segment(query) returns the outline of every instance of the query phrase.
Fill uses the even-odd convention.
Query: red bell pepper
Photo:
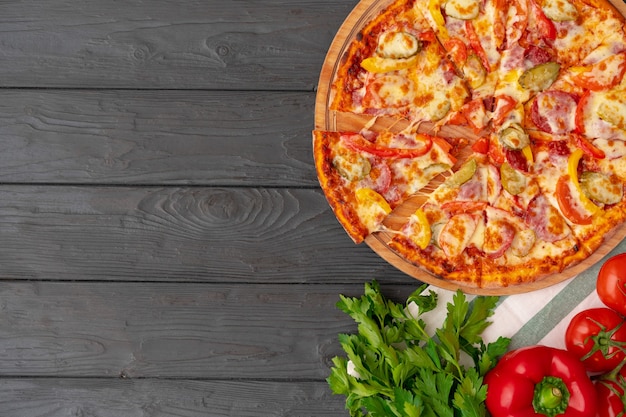
[[[521,348],[507,353],[485,377],[487,388],[486,405],[492,417],[533,417],[542,416],[555,417],[596,417],[596,394],[594,386],[581,362],[566,350],[537,345]]]
[[[425,134],[419,135],[419,138],[423,140],[423,146],[416,148],[392,148],[369,141],[359,134],[347,134],[342,136],[342,138],[348,146],[358,151],[366,152],[384,158],[396,158],[400,159],[405,158],[416,158],[429,152],[433,143],[432,136]]]

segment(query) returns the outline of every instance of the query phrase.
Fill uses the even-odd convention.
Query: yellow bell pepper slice
[[[415,55],[408,58],[388,58],[376,56],[365,58],[361,63],[361,67],[367,71],[373,73],[383,73],[406,69],[415,66],[419,56]]]
[[[534,159],[531,147],[530,146],[529,144],[522,149],[522,153],[530,165],[531,165],[534,163]]]
[[[374,205],[379,207],[385,214],[389,214],[392,210],[390,206],[386,200],[377,192],[370,188],[361,188],[356,190],[355,194],[358,204],[363,206],[370,207]]]
[[[578,178],[578,164],[584,153],[581,149],[577,149],[569,156],[568,163],[568,173],[571,180],[580,196],[581,202],[584,208],[589,212],[593,214],[598,212],[602,209],[592,202],[583,192],[580,185]]]
[[[445,26],[445,20],[441,11],[441,0],[428,0],[428,9],[432,18],[434,22],[440,39],[446,41],[449,37],[449,35],[446,27]]]
[[[418,208],[412,216],[411,219],[418,227],[416,227],[416,233],[411,236],[412,241],[421,249],[425,249],[430,243],[432,235],[429,222],[428,221],[425,214],[421,208]]]

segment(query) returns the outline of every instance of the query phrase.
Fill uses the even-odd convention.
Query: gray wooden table
[[[417,287],[417,282],[388,265],[365,246],[354,246],[336,220],[318,186],[311,151],[315,90],[319,72],[331,40],[357,0],[124,0],[0,1],[0,347],[0,417],[60,416],[345,416],[343,398],[332,395],[326,383],[332,356],[341,353],[336,334],[356,330],[353,321],[334,307],[339,294],[361,295],[364,282],[377,278],[388,296],[401,298]]]

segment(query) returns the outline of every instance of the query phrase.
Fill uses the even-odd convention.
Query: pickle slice
[[[623,107],[620,107],[624,104],[618,102],[604,101],[598,106],[597,113],[599,118],[612,125],[622,130],[626,130],[626,112],[624,112]]]
[[[606,204],[615,204],[621,201],[623,197],[623,188],[620,182],[615,177],[611,177],[602,173],[589,171],[585,171],[580,176],[579,181],[582,192],[590,199],[599,203]]]
[[[476,171],[477,167],[476,159],[472,158],[467,161],[451,176],[446,180],[445,184],[449,187],[457,187],[463,184],[471,179]]]
[[[485,83],[487,75],[487,72],[478,56],[474,54],[468,55],[468,57],[463,68],[463,72],[465,77],[468,81],[471,88],[475,89],[479,87]]]
[[[551,61],[537,65],[525,71],[519,78],[518,82],[524,89],[536,92],[542,91],[549,87],[557,78],[560,70],[560,64]]]
[[[511,149],[518,150],[524,149],[526,147],[530,144],[530,140],[528,135],[520,125],[516,123],[512,123],[507,127],[502,130],[499,134],[499,138],[503,145]]]
[[[346,154],[337,154],[333,160],[333,165],[340,175],[348,180],[353,181],[361,179],[367,176],[371,170],[371,165],[368,159],[360,155],[352,153]]]
[[[500,168],[500,172],[502,187],[508,192],[513,195],[520,194],[526,187],[526,178],[523,174],[512,167],[509,163],[505,161]]]
[[[409,58],[416,55],[420,51],[422,46],[420,41],[413,35],[402,31],[396,31],[394,32],[387,32],[381,35],[378,41],[378,46],[376,52],[381,58],[402,59]]]

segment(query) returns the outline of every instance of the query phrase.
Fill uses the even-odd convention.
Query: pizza
[[[374,235],[386,237],[385,245],[403,259],[437,277],[473,288],[501,288],[533,282],[560,272],[590,257],[626,220],[626,35],[623,15],[607,0],[394,0],[374,14],[351,38],[337,61],[328,93],[328,109],[353,121],[347,129],[316,128],[313,132],[313,152],[320,185],[340,224],[357,244]]]

